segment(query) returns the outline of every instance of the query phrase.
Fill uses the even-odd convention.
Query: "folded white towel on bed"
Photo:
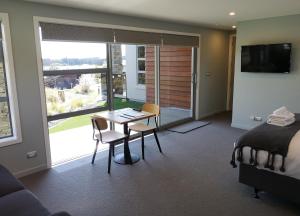
[[[284,106],[277,109],[270,115],[268,117],[267,123],[272,125],[281,126],[283,127],[286,126],[293,124],[295,121],[295,114],[291,112]]]
[[[284,117],[288,119],[295,117],[295,114],[291,112],[284,106],[283,106],[279,108],[274,111],[273,110],[273,115],[281,117]]]
[[[294,123],[295,122],[295,118],[293,117],[288,119],[284,118],[281,118],[277,116],[270,115],[267,121],[268,124],[279,126],[283,126],[282,127],[290,125]]]

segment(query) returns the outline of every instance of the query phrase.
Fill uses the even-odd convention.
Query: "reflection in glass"
[[[138,56],[136,57],[141,58],[145,58],[145,46],[139,46],[137,47],[138,53],[137,51]]]
[[[144,85],[145,83],[145,73],[138,73],[138,84],[140,84]]]
[[[138,60],[138,70],[141,71],[145,71],[145,60]]]
[[[12,130],[11,126],[10,117],[9,107],[7,102],[0,102],[0,138],[12,136]]]
[[[7,85],[5,73],[5,70],[2,42],[1,38],[0,40],[0,138],[9,137],[13,135],[12,127],[11,122],[9,102],[8,98],[7,89]]]

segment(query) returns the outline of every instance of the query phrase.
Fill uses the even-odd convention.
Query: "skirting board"
[[[15,177],[20,178],[34,173],[44,170],[48,169],[47,166],[47,164],[43,164],[41,165],[27,169],[21,171],[15,172],[13,174]]]
[[[219,114],[223,112],[226,112],[226,110],[218,110],[220,111],[216,111],[203,114],[199,115],[199,117],[195,120],[202,120],[202,119],[210,117],[214,115]]]
[[[245,130],[249,130],[253,128],[252,124],[251,126],[246,124],[234,123],[232,121],[231,126],[232,127],[237,128]]]

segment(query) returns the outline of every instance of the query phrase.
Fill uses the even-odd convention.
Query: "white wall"
[[[129,99],[144,102],[146,101],[146,92],[145,85],[138,85],[137,82],[137,46],[135,45],[126,45],[126,67],[125,67],[127,79],[127,96]]]
[[[300,62],[300,30],[299,26],[300,20],[300,15],[293,15],[295,16],[290,16],[257,20],[253,21],[242,22],[238,24],[237,33],[236,59],[234,89],[234,96],[233,111],[232,126],[247,129],[251,128],[261,123],[250,120],[250,115],[261,116],[265,120],[268,115],[275,109],[283,105],[287,106],[292,112],[300,112],[300,70],[299,66]],[[268,74],[246,73],[241,73],[241,45],[280,43],[284,43],[288,42],[292,43],[291,74]]]

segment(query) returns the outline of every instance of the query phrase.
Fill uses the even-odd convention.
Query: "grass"
[[[84,126],[91,124],[91,115],[94,115],[92,114],[86,114],[88,115],[84,115],[72,117],[65,120],[50,128],[49,131],[50,134],[70,129],[72,129]],[[143,104],[144,103],[133,101],[127,100],[123,100],[119,98],[114,98],[114,105],[115,109],[119,109],[131,107],[129,108],[135,108],[140,109]],[[103,105],[105,104],[100,104]]]

